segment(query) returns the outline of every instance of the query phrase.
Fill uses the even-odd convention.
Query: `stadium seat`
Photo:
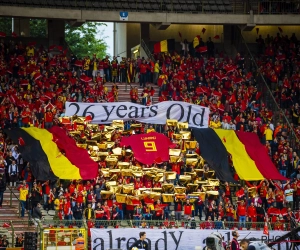
[[[231,5],[227,5],[226,7],[225,5],[226,12],[228,13],[233,11],[232,6]]]
[[[189,4],[188,7],[189,11],[193,12],[197,11],[196,6],[193,4]]]
[[[182,12],[180,11],[184,10],[184,5],[186,8],[186,5],[174,4],[173,5],[173,10],[176,12]]]
[[[97,2],[93,2],[92,4],[95,9],[100,8],[101,7],[100,3],[96,1]]]
[[[204,12],[206,13],[211,11],[211,9],[209,5],[204,5],[203,8]]]
[[[218,12],[218,7],[215,5],[211,5],[213,6],[210,6],[211,11],[214,12]]]
[[[218,8],[220,12],[226,12],[225,6],[223,5],[219,5]]]
[[[104,9],[108,9],[107,3],[105,2],[100,2],[100,8]]]
[[[223,4],[226,5],[230,5],[230,1],[228,0],[223,0]]]
[[[20,5],[18,4],[24,4],[25,3],[24,0],[17,0],[16,3],[16,4]]]
[[[123,2],[122,4],[122,8],[125,10],[130,10],[130,7],[128,2]]]
[[[129,3],[130,9],[132,10],[136,10],[137,8],[137,4],[135,3]]]
[[[114,4],[114,9],[120,10],[124,8],[122,8],[122,3],[120,2],[115,1]]]
[[[60,0],[54,0],[54,3],[55,7],[62,7],[62,1]]]
[[[85,8],[86,6],[86,2],[84,1],[77,1],[76,4],[77,2],[77,7],[81,8]]]
[[[140,10],[144,10],[144,6],[143,3],[137,3],[137,9]]]
[[[215,1],[216,5],[223,5],[223,4],[222,0],[217,0]]]
[[[151,5],[153,10],[159,10],[160,8],[159,4],[155,3],[152,3]]]
[[[215,0],[208,0],[208,4],[212,6],[216,4]]]
[[[107,8],[110,9],[114,9],[114,3],[112,2],[107,2]]]

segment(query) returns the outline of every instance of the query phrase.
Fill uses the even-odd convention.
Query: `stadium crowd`
[[[233,227],[234,221],[239,221],[238,227],[246,227],[245,221],[254,223],[249,227],[256,227],[256,221],[262,223],[267,219],[274,222],[274,229],[285,230],[284,223],[289,222],[293,219],[299,220],[300,168],[297,144],[293,148],[287,138],[291,131],[280,123],[273,124],[273,114],[260,99],[261,95],[253,74],[245,69],[245,60],[239,52],[235,58],[221,57],[214,57],[214,48],[211,40],[207,45],[209,57],[204,53],[189,54],[184,49],[180,52],[154,54],[154,60],[141,58],[117,60],[116,56],[110,61],[108,56],[103,59],[92,56],[81,59],[72,54],[68,57],[66,52],[60,46],[42,47],[36,48],[34,43],[25,44],[12,40],[6,43],[2,40],[0,44],[0,75],[1,79],[0,94],[1,108],[0,117],[1,129],[34,126],[49,129],[55,124],[63,127],[70,132],[75,129],[64,124],[64,105],[65,101],[82,102],[113,102],[118,100],[118,85],[127,81],[131,83],[138,82],[143,91],[140,96],[134,83],[130,93],[131,102],[140,102],[144,105],[151,105],[154,93],[153,84],[159,86],[159,101],[174,100],[202,105],[210,108],[210,127],[214,129],[229,129],[256,133],[259,137],[269,155],[281,174],[290,179],[284,183],[276,180],[264,180],[250,183],[241,181],[239,186],[217,181],[210,190],[217,192],[210,195],[189,198],[180,196],[175,197],[174,206],[170,202],[150,197],[135,205],[117,202],[115,196],[106,199],[100,192],[109,188],[105,183],[111,180],[109,176],[105,176],[102,171],[111,166],[104,159],[98,156],[99,172],[97,178],[87,181],[76,180],[68,182],[64,181],[50,182],[46,180],[36,180],[30,170],[30,164],[24,161],[18,149],[2,132],[0,136],[1,149],[0,160],[0,208],[2,207],[3,193],[8,185],[19,190],[23,218],[27,209],[34,219],[41,219],[40,206],[41,201],[45,210],[55,210],[56,219],[63,220],[69,225],[73,219],[80,220],[84,218],[97,221],[92,226],[103,227],[102,220],[113,220],[134,219],[137,226],[147,227],[147,220],[191,220],[196,216],[202,221],[201,228],[209,229],[214,228]],[[291,117],[293,128],[296,134],[300,135],[299,83],[300,79],[299,62],[300,50],[299,43],[295,35],[290,38],[279,34],[275,37],[257,38],[258,54],[257,63],[260,71],[264,76],[282,109]],[[194,166],[186,165],[185,150],[177,161],[157,162],[150,166],[144,166],[135,160],[130,150],[123,148],[118,161],[132,163],[133,166],[152,167],[172,171],[178,175],[194,171]],[[119,174],[114,180],[120,185],[134,183],[134,189],[147,188],[161,188],[163,184],[173,184],[177,187],[188,185],[177,178],[163,178],[162,182],[146,176],[123,176]],[[127,133],[144,133],[155,131],[166,134],[173,142],[178,128],[172,125],[138,124],[134,121],[124,122]],[[197,177],[197,181],[206,183],[209,170],[209,166],[202,158],[198,164],[204,169],[203,175]],[[112,133],[111,140],[117,146],[123,134],[123,130],[116,130]],[[207,191],[200,183],[195,192]],[[115,82],[110,90],[104,85],[108,82]],[[95,152],[90,147],[86,148],[93,157]],[[197,146],[191,153],[199,153]],[[192,194],[191,190],[186,189],[186,195]],[[233,175],[238,179],[232,167]],[[99,132],[103,125],[98,125]]]

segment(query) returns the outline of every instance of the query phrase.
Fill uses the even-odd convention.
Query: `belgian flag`
[[[216,129],[207,128],[199,129],[193,128],[193,135],[199,144],[201,155],[209,164],[210,166],[215,172],[218,178],[225,181],[233,182],[232,175],[228,162],[228,153],[232,156],[233,166],[240,179],[244,180],[253,181],[266,179],[285,180],[287,179],[279,173],[275,166],[271,161],[267,153],[261,144],[257,135],[249,132],[241,132],[232,130]]]
[[[175,39],[166,39],[168,40],[164,40],[154,44],[154,53],[166,52],[170,51],[174,51],[175,49]]]
[[[5,131],[7,134],[14,142],[19,144],[19,149],[24,159],[29,162],[34,176],[37,180],[45,180],[58,178],[63,179],[92,179],[96,177],[98,172],[98,165],[89,156],[86,150],[77,147],[75,141],[67,136],[64,130],[58,127],[53,127],[50,131],[33,127],[28,128],[19,128]]]

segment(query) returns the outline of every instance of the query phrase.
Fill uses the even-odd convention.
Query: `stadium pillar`
[[[127,26],[127,57],[132,57],[131,53],[131,49],[136,46],[140,44],[141,43],[142,33],[142,24],[136,23],[128,23]]]
[[[130,55],[130,50],[127,54],[127,36],[128,38],[127,29],[127,25],[128,24],[119,22],[115,24],[114,38],[115,40],[115,48],[114,50],[115,56],[123,57],[127,57],[128,54]]]
[[[23,18],[14,18],[14,24],[13,31],[19,36],[25,37],[29,37],[30,35],[30,28],[29,19]]]
[[[49,19],[48,22],[48,35],[49,45],[64,45],[65,33],[65,22],[64,20],[54,19]]]
[[[141,28],[140,26],[141,34],[141,40],[142,38],[147,45],[150,40],[150,24],[148,23],[141,23]]]
[[[225,51],[227,55],[231,56],[236,55],[237,51],[236,46],[236,42],[237,44],[236,38],[239,37],[239,34],[237,34],[238,30],[236,29],[236,25],[223,25],[223,43],[224,51]]]

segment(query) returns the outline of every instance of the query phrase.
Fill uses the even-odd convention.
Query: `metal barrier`
[[[15,232],[34,232],[38,233],[38,249],[44,250],[49,247],[66,246],[72,246],[72,242],[75,240],[79,233],[82,233],[86,240],[85,242],[89,243],[88,228],[95,228],[103,229],[112,228],[143,228],[151,230],[152,229],[176,229],[207,230],[222,230],[220,229],[229,230],[235,229],[244,230],[264,230],[265,222],[247,222],[241,223],[237,221],[213,221],[185,220],[178,221],[174,220],[95,220],[97,219],[88,220],[82,219],[84,220],[47,220],[35,221],[33,226],[28,226],[26,221],[19,220],[7,221],[0,221],[0,225],[6,224],[5,228],[0,229],[0,234],[7,234],[11,245],[14,248],[18,236]],[[274,223],[267,223],[268,229],[273,230],[289,231],[293,228],[290,223],[276,222]],[[17,224],[19,227],[19,231],[16,227]],[[20,225],[25,225],[21,228],[20,230]],[[87,243],[86,248],[87,250],[88,244]]]
[[[20,235],[16,235],[18,234],[28,232],[40,232],[42,228],[41,229],[38,225],[36,226],[32,226],[30,223],[29,225],[27,220],[0,220],[0,234],[3,235],[7,235],[7,237],[9,241],[9,246],[11,247],[15,247],[15,246],[17,239]]]
[[[103,229],[110,228],[138,228],[161,229],[170,228],[177,229],[181,228],[196,229],[233,229],[233,228],[250,230],[259,230],[264,228],[265,224],[264,222],[247,222],[241,223],[238,221],[212,221],[210,222],[191,219],[187,220],[153,220],[102,220],[92,219],[88,220],[82,219],[84,220],[45,220],[41,221],[41,225],[45,228],[99,228]],[[280,222],[268,222],[267,225],[269,230],[279,230],[286,231],[291,230],[291,225],[287,222],[278,221]]]

